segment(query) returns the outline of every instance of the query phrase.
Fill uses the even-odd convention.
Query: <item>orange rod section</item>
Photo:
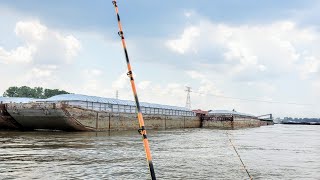
[[[121,40],[125,55],[126,59],[128,72],[127,74],[130,79],[130,81],[132,89],[133,94],[135,99],[136,105],[138,112],[138,119],[140,128],[139,131],[142,136],[143,140],[144,148],[146,153],[146,157],[148,162],[150,173],[152,180],[156,180],[156,178],[153,166],[151,153],[147,136],[147,134],[144,123],[143,116],[141,110],[136,88],[130,63],[129,59],[126,45],[124,35],[122,28],[121,22],[120,21],[120,17],[118,12],[118,8],[116,0],[112,1],[112,2],[115,8],[115,11],[117,16],[119,31],[118,33],[121,38]]]

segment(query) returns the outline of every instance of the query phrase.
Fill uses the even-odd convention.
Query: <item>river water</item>
[[[196,129],[183,129],[156,131],[148,131],[155,170],[158,179],[250,179],[247,174],[229,140],[234,144],[250,175],[255,179],[320,179],[320,126],[275,125],[256,128],[234,130]],[[149,175],[142,142],[138,132],[81,132],[20,132],[0,131],[0,179],[149,179]]]

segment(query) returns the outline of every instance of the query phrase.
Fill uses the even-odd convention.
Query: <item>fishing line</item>
[[[250,179],[250,180],[254,179],[253,178],[250,174],[244,163],[239,154],[236,148],[232,142],[228,132],[226,132],[228,138],[233,148],[242,164],[244,169],[245,169],[245,170],[247,174]]]

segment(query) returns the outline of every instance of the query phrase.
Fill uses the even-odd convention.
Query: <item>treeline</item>
[[[37,98],[41,98],[43,99],[51,97],[56,95],[63,94],[71,94],[68,92],[63,90],[55,89],[45,89],[42,87],[36,87],[32,88],[27,86],[20,86],[22,87],[12,86],[14,87],[10,87],[4,92],[3,96],[6,97],[22,97]]]

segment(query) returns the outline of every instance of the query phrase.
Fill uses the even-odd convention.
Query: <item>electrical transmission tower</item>
[[[191,102],[190,97],[191,87],[186,86],[186,90],[185,91],[187,92],[186,107],[186,108],[191,109]]]
[[[119,93],[117,89],[116,92],[116,99],[118,99]]]

